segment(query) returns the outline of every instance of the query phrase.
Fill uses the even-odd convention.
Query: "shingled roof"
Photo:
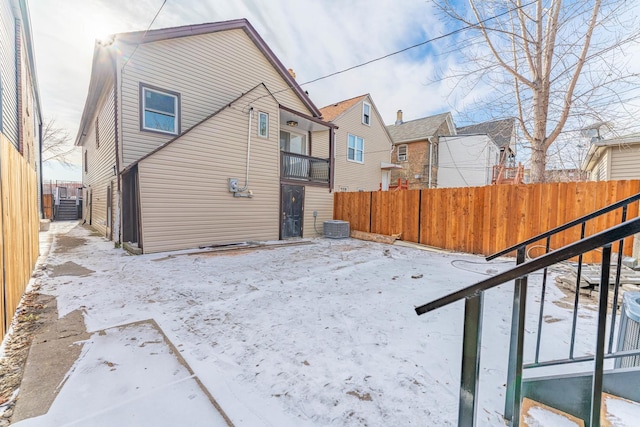
[[[464,134],[468,135],[475,134],[487,134],[499,148],[509,147],[513,136],[515,119],[511,118],[505,119],[490,121],[458,128],[457,129],[458,135]]]
[[[320,110],[323,120],[328,121],[332,121],[361,100],[365,98],[367,94],[341,101],[337,103],[333,104],[320,108]]]
[[[386,127],[395,143],[407,142],[421,139],[425,139],[429,137],[435,136],[438,130],[450,114],[449,112],[405,122],[398,125],[390,125]]]

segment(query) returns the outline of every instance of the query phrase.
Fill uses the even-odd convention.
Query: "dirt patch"
[[[355,391],[350,391],[345,394],[347,394],[358,398],[359,400],[364,401],[372,401],[371,395],[368,393],[361,393],[357,391],[353,390]]]
[[[87,240],[83,238],[74,237],[70,236],[63,235],[59,235],[56,239],[56,252],[65,252],[78,247],[86,244]]]
[[[25,364],[33,338],[44,325],[44,317],[49,312],[56,311],[54,297],[38,294],[39,286],[35,285],[30,292],[25,294],[12,324],[13,328],[12,333],[6,338],[4,358],[0,359],[0,404],[7,402],[12,398],[15,391],[19,388],[22,378]],[[13,403],[9,403],[4,411],[6,416],[7,411],[12,411]]]
[[[69,276],[88,276],[95,272],[71,261],[58,265],[49,266],[49,273],[50,277]]]

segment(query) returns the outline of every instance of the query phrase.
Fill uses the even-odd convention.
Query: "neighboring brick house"
[[[392,162],[400,165],[403,169],[393,169],[391,175],[391,179],[393,183],[400,179],[408,181],[409,189],[437,188],[438,164],[438,154],[439,136],[445,136],[456,135],[456,131],[451,113],[449,112],[410,121],[404,123],[401,109],[397,113],[397,119],[394,125],[386,126],[394,142],[394,151],[392,155]]]

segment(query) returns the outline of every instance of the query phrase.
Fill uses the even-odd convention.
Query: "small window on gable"
[[[100,143],[99,126],[99,120],[100,119],[96,118],[95,127],[95,132],[96,148],[99,148]]]
[[[349,134],[348,135],[348,142],[347,159],[351,161],[362,163],[364,162],[364,142],[363,138]]]
[[[371,107],[371,105],[365,102],[363,102],[362,122],[362,123],[366,125],[370,125]]]
[[[262,112],[258,112],[258,134],[259,136],[264,138],[268,138],[269,117],[267,113]]]
[[[165,133],[177,135],[179,132],[179,118],[180,98],[178,93],[162,90],[141,85],[141,130],[145,130]]]
[[[397,159],[399,162],[402,161],[407,161],[408,156],[407,155],[407,145],[399,145],[398,148],[397,155]]]

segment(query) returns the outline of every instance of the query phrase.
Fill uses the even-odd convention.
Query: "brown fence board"
[[[351,229],[388,235],[393,234],[403,234],[401,239],[441,248],[487,255],[491,254],[615,202],[640,192],[640,180],[626,181],[554,183],[521,185],[498,185],[482,187],[363,193],[336,193],[334,201],[334,218],[350,221]],[[621,215],[619,211],[588,222],[586,228],[586,237],[620,223]],[[580,236],[580,225],[553,237],[550,244],[551,249],[556,249],[576,241]],[[529,255],[534,257],[543,254],[546,241],[542,240],[529,247]],[[635,203],[629,207],[627,219],[637,217],[640,212],[640,203]],[[586,262],[598,262],[600,255],[599,250],[585,255]],[[632,254],[633,236],[624,242],[624,254]]]
[[[37,208],[37,180],[35,171],[30,167],[24,159],[6,139],[0,135],[0,195],[0,224],[2,228],[2,244],[0,248],[0,265],[3,273],[0,277],[0,293],[4,295],[0,305],[1,338],[3,337],[13,318],[16,309],[30,279],[39,251],[39,240],[38,236],[39,224]]]

